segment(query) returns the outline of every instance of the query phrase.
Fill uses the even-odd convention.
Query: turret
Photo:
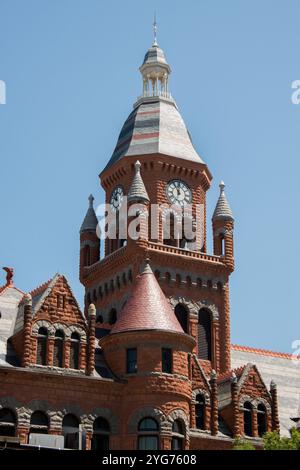
[[[219,256],[223,256],[227,265],[232,271],[234,268],[233,237],[234,221],[233,215],[224,191],[225,185],[222,180],[220,184],[220,193],[218,201],[212,217],[213,231],[213,238],[214,254]]]
[[[82,278],[84,268],[89,266],[99,261],[100,255],[100,240],[97,233],[97,229],[98,221],[94,209],[93,204],[94,198],[91,194],[88,199],[89,199],[89,206],[86,214],[80,229],[80,278]]]

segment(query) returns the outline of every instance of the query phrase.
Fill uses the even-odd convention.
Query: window
[[[16,418],[15,413],[11,410],[7,408],[4,408],[0,409],[0,435],[3,436],[11,436],[11,437],[15,436],[16,426]]]
[[[251,403],[247,402],[245,402],[244,405],[244,434],[251,437],[253,435],[252,432],[252,407]]]
[[[38,329],[37,349],[37,364],[42,365],[46,365],[47,353],[47,343],[48,333],[46,328],[42,327]]]
[[[64,339],[64,335],[63,331],[59,330],[55,332],[54,347],[53,364],[55,367],[59,367],[62,368],[63,366],[63,351]]]
[[[159,450],[159,441],[158,436],[159,428],[158,424],[154,418],[146,417],[139,422],[138,429],[139,434],[138,437],[138,450]]]
[[[196,397],[195,413],[196,423],[196,428],[198,429],[202,429],[202,431],[205,427],[205,399],[203,395],[199,393]]]
[[[75,416],[71,414],[68,414],[64,416],[62,424],[62,432],[64,436],[64,444],[65,448],[72,449],[78,449],[79,447],[79,420]]]
[[[200,359],[211,360],[211,315],[209,311],[205,309],[200,309],[198,317],[198,354]]]
[[[162,348],[162,372],[169,373],[171,374],[172,372],[172,349],[168,348]]]
[[[263,404],[259,404],[257,408],[257,420],[258,430],[258,434],[261,438],[267,431],[267,420],[266,409],[264,405]]]
[[[78,333],[74,332],[73,332],[71,336],[70,355],[70,368],[73,369],[79,369],[79,354],[80,338]]]
[[[94,421],[93,428],[93,434],[91,446],[92,450],[109,450],[109,442],[110,426],[108,422],[105,418],[99,417]]]
[[[114,324],[116,323],[117,319],[117,313],[116,308],[115,310],[114,308],[110,310],[109,317],[109,324],[113,325]]]
[[[183,450],[184,448],[184,439],[185,437],[184,432],[184,428],[182,422],[179,420],[175,420],[172,427],[172,440],[171,447],[172,445],[172,450]]]
[[[177,304],[175,307],[175,314],[184,332],[188,333],[188,313],[187,309],[184,305],[180,304]]]
[[[48,432],[48,418],[47,416],[44,412],[40,411],[36,411],[32,413],[30,421],[30,433],[36,433],[47,434]]]
[[[137,349],[135,348],[131,348],[126,350],[126,370],[128,374],[137,373]]]
[[[84,249],[84,266],[90,266],[91,262],[90,264],[90,246],[86,245]]]

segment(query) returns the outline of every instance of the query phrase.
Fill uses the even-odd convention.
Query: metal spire
[[[154,14],[153,30],[154,38],[153,47],[154,47],[158,46],[157,39],[157,30],[156,15],[156,11]]]

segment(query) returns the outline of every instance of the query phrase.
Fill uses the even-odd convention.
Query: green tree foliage
[[[290,437],[280,437],[279,433],[275,431],[266,433],[263,438],[264,446],[264,450],[300,450],[300,432],[295,428],[290,429]]]
[[[251,444],[253,443],[237,438],[239,439],[235,439],[234,443],[233,450],[255,450],[255,447]]]

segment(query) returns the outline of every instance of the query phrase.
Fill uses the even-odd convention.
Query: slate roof
[[[98,221],[93,205],[94,198],[91,194],[88,199],[89,199],[89,206],[86,214],[80,229],[80,234],[81,232],[90,231],[96,231],[97,225],[98,225]]]
[[[225,194],[224,190],[225,186],[224,182],[221,182],[219,186],[220,188],[220,195],[212,217],[212,220],[234,220],[234,218],[230,207]]]
[[[104,171],[123,157],[128,156],[135,157],[139,155],[154,154],[158,153],[175,157],[199,163],[204,163],[193,146],[190,135],[174,101],[158,97],[144,98],[134,109],[128,117],[124,124],[119,136],[114,152]]]
[[[161,330],[179,333],[184,333],[182,328],[177,319],[172,308],[167,300],[156,279],[149,265],[147,263],[142,273],[137,277],[130,295],[117,320],[112,329],[110,334],[114,334],[124,332],[142,330]]]
[[[146,189],[141,175],[140,170],[141,165],[139,161],[136,161],[135,166],[135,174],[132,183],[128,192],[128,201],[144,201],[149,202],[150,200]]]

